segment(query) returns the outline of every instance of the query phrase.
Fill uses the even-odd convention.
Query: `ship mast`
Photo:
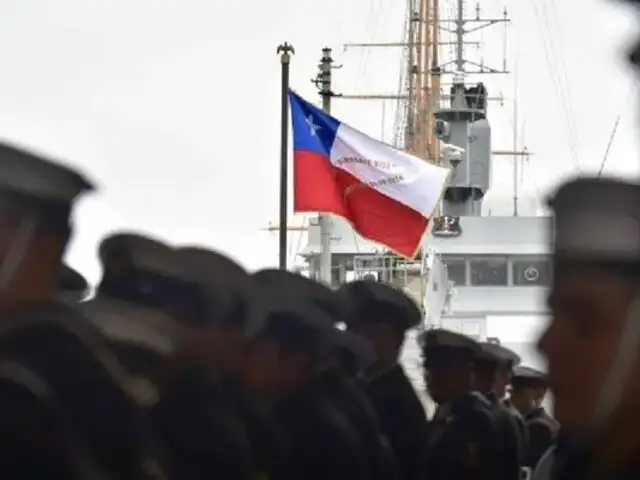
[[[403,128],[396,142],[398,147],[409,151],[419,157],[434,163],[440,163],[440,153],[439,142],[434,133],[434,119],[433,114],[440,101],[440,74],[437,68],[439,61],[439,48],[442,44],[439,40],[440,19],[439,14],[439,0],[408,0],[405,38],[404,42],[366,43],[347,43],[344,48],[404,48],[406,61],[404,76],[404,91],[399,94],[341,94],[340,99],[367,100],[397,100],[403,111]]]

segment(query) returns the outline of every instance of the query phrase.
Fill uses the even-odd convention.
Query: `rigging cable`
[[[578,161],[580,157],[579,152],[579,142],[578,128],[576,122],[577,116],[575,115],[574,104],[572,97],[572,90],[570,87],[569,77],[567,73],[566,62],[566,56],[564,52],[564,43],[561,41],[557,41],[557,49],[559,56],[559,74],[558,79],[564,92],[566,103],[569,126],[569,129],[572,136],[571,140],[573,143]],[[548,0],[550,7],[550,15],[547,11],[545,3],[542,4],[542,8],[547,14],[553,24],[555,32],[563,31],[559,28],[557,20],[558,16],[557,3],[555,0]]]
[[[622,118],[624,114],[624,107],[627,103],[627,100],[632,93],[634,89],[635,84],[633,81],[631,85],[623,103],[623,107],[618,114],[614,122],[612,130],[610,135],[608,141],[602,161],[597,175],[598,179],[601,176],[608,160],[610,151],[612,146],[620,124]]]
[[[551,44],[552,35],[549,28],[548,13],[547,8],[541,8],[537,0],[529,0],[532,6],[538,23],[538,28],[543,45],[545,58],[549,72],[554,88],[558,102],[561,106],[564,119],[564,128],[566,135],[566,139],[571,157],[573,161],[576,172],[580,173],[579,157],[575,140],[575,123],[572,123],[570,111],[564,85],[559,76],[558,72],[560,68],[556,69],[554,54],[553,56],[554,49]],[[560,64],[564,64],[561,59]]]

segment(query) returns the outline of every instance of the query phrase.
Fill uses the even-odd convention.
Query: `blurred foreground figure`
[[[481,394],[474,391],[474,359],[483,352],[480,344],[471,338],[443,329],[427,330],[419,339],[423,352],[426,384],[431,397],[438,405],[434,418],[428,454],[429,464],[428,479],[433,480],[457,479],[462,480],[485,479],[507,479],[513,477],[505,475],[504,454],[504,436],[494,413],[494,406]],[[511,468],[510,474],[519,474]]]
[[[362,439],[349,416],[336,402],[336,398],[327,392],[319,378],[329,359],[334,356],[342,333],[333,327],[332,320],[323,309],[312,304],[301,289],[289,290],[285,281],[290,288],[292,279],[282,279],[283,275],[294,275],[284,272],[276,273],[272,270],[257,272],[254,276],[265,311],[266,324],[264,329],[250,346],[245,359],[244,377],[246,389],[253,392],[254,398],[262,398],[262,403],[270,405],[272,414],[285,431],[288,440],[291,464],[294,470],[294,478],[323,480],[328,478],[343,479],[371,479],[369,458],[362,444]]]
[[[252,349],[265,325],[264,317],[252,278],[241,266],[222,254],[201,247],[180,247],[178,251],[180,258],[188,268],[192,279],[206,291],[209,305],[206,328],[199,332],[204,352],[209,353],[202,363],[209,365],[209,381],[220,387],[219,398],[224,397],[228,403],[224,410],[216,407],[216,411],[208,414],[225,418],[228,423],[234,422],[236,450],[242,445],[245,452],[246,471],[251,480],[267,479],[272,480],[290,479],[287,452],[279,428],[271,418],[265,405],[260,403],[261,398],[255,398],[242,386],[245,357]],[[223,479],[242,478],[222,469],[216,478]],[[208,400],[203,399],[200,410],[204,412]],[[188,435],[192,429],[185,427],[182,432]],[[192,446],[195,450],[202,448],[197,443]],[[198,423],[198,418],[194,416],[193,421]],[[200,441],[193,437],[194,442]]]
[[[555,417],[561,424],[562,434],[569,438],[573,450],[556,459],[558,469],[554,478],[640,478],[640,189],[638,185],[610,179],[581,178],[564,184],[549,202],[555,213],[555,228],[553,233],[554,273],[549,302],[552,318],[548,328],[540,340],[540,348],[548,360],[548,381],[554,396]]]
[[[334,350],[328,353],[324,363],[319,368],[313,380],[316,387],[340,409],[360,438],[360,445],[368,460],[368,478],[372,479],[387,480],[396,478],[396,468],[390,444],[383,432],[375,410],[359,379],[360,375],[375,362],[375,355],[372,348],[367,341],[348,331],[341,331],[337,329],[339,325],[348,323],[351,309],[348,299],[341,292],[337,292],[326,286],[302,276],[279,270],[262,270],[255,275],[257,280],[280,286],[291,298],[308,304],[322,311],[327,316],[319,317],[328,321],[327,328],[335,330]]]
[[[358,281],[344,285],[341,289],[352,304],[352,314],[346,321],[348,330],[367,340],[374,348],[376,360],[366,373],[367,392],[382,424],[383,429],[392,447],[398,470],[398,477],[402,480],[424,479],[427,475],[427,458],[425,454],[428,448],[428,424],[424,407],[402,367],[398,362],[407,331],[419,325],[421,321],[421,314],[416,304],[402,292],[388,285],[367,281]]]
[[[103,345],[101,335],[69,307],[55,301],[59,291],[61,260],[72,233],[70,219],[72,207],[77,197],[93,187],[80,174],[28,152],[0,144],[0,411],[0,478],[94,479],[123,479],[160,478],[156,462],[146,448],[139,412],[128,392],[128,379],[117,361]]]
[[[233,290],[237,285],[233,282],[232,271],[219,271],[203,260],[209,259],[208,252],[191,249],[177,250],[155,239],[130,233],[113,235],[101,244],[101,255],[105,272],[95,300],[82,304],[83,310],[112,342],[113,347],[142,390],[145,386],[149,393],[148,411],[155,430],[167,451],[171,478],[190,480],[214,478],[240,480],[253,478],[251,447],[233,401],[226,391],[224,381],[238,354],[246,320],[243,292]]]
[[[544,373],[526,366],[516,366],[513,372],[511,397],[512,403],[525,418],[528,434],[528,441],[526,453],[525,465],[530,468],[535,468],[543,455],[556,441],[559,428],[558,422],[546,412],[542,404],[547,392],[547,379]]]
[[[506,388],[510,381],[512,367],[520,362],[519,356],[510,350],[498,344],[484,341],[481,345],[482,351],[475,357],[474,385],[476,390],[483,394],[492,405],[493,411],[503,436],[502,440],[505,448],[502,458],[504,470],[504,478],[520,478],[520,470],[524,463],[527,440],[527,434],[524,420],[520,414],[504,403]]]

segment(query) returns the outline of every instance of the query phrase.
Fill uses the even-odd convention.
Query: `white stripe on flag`
[[[449,170],[432,164],[382,143],[345,124],[340,123],[330,154],[330,158],[333,165],[349,173],[359,180],[385,195],[429,218],[438,204],[449,177]]]

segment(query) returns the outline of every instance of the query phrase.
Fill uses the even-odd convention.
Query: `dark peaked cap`
[[[552,240],[555,258],[560,261],[603,264],[619,264],[640,263],[640,185],[612,179],[582,178],[565,183],[548,202],[555,215],[555,226]]]
[[[347,323],[351,313],[351,305],[348,298],[341,291],[335,291],[326,286],[312,280],[301,275],[283,270],[271,269],[263,269],[252,275],[257,283],[263,285],[268,285],[303,302],[307,302],[324,313],[319,319],[325,319],[332,327],[339,323]],[[334,341],[336,347],[344,349],[354,356],[360,366],[369,366],[375,359],[372,349],[365,340],[347,331],[336,330]]]
[[[514,367],[512,374],[512,387],[516,389],[521,388],[526,388],[543,386],[547,386],[547,374],[531,367],[519,365],[519,366]]]
[[[332,321],[325,312],[302,300],[293,298],[291,294],[278,290],[271,285],[261,284],[257,290],[258,294],[257,299],[260,303],[261,310],[264,315],[265,324],[262,332],[277,339],[282,343],[299,350],[311,349],[310,353],[316,353],[328,351],[335,347],[341,333],[332,326]]]
[[[152,273],[184,281],[188,276],[188,271],[179,259],[176,251],[161,241],[145,235],[127,232],[120,232],[106,237],[99,246],[99,257],[102,264],[107,268],[124,266],[139,271]]]
[[[343,285],[340,290],[349,298],[353,305],[353,316],[347,323],[375,321],[388,323],[404,330],[410,329],[420,324],[422,320],[422,315],[417,305],[405,293],[390,285],[364,280],[359,280]]]
[[[0,202],[7,202],[19,206],[25,210],[30,210],[41,213],[43,217],[55,217],[64,221],[68,218],[71,206],[80,194],[94,189],[93,185],[79,172],[59,164],[39,154],[5,143],[0,143]]]
[[[341,293],[315,281],[303,276],[289,271],[274,269],[265,269],[257,271],[252,275],[259,284],[277,286],[282,290],[290,293],[294,295],[304,295],[306,299],[327,313],[333,319],[333,323],[346,323],[350,313],[351,305],[348,298]]]
[[[468,336],[444,329],[431,329],[422,333],[419,337],[419,343],[422,348],[425,355],[446,350],[464,352],[470,354],[473,358],[482,352],[482,347],[478,342]]]
[[[253,290],[253,283],[248,272],[230,258],[212,250],[200,247],[188,246],[178,248],[177,253],[191,275],[190,279],[202,288],[211,306],[211,316],[223,321],[231,322],[244,329],[247,336],[254,336],[262,328],[262,318],[252,302]]]
[[[512,377],[515,379],[524,379],[541,380],[546,381],[547,377],[547,374],[541,371],[531,367],[522,365],[514,366]]]
[[[510,368],[517,365],[521,362],[521,358],[516,353],[509,349],[496,343],[488,342],[481,342],[480,344],[482,351],[477,356],[477,360],[481,362],[489,362],[497,364],[497,365],[506,366]]]
[[[88,282],[80,273],[68,265],[63,263],[61,266],[60,272],[59,291],[63,293],[69,292],[74,293],[85,293],[88,289]]]

